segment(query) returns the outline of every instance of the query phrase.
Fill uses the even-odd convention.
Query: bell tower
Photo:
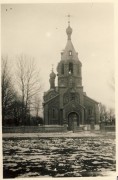
[[[68,26],[66,30],[67,38],[67,43],[65,48],[63,52],[61,52],[61,60],[58,64],[57,68],[58,76],[58,86],[60,90],[61,86],[63,88],[69,88],[71,86],[75,88],[82,88],[82,75],[81,71],[82,65],[80,61],[79,62],[78,54],[75,50],[71,40],[72,30],[72,28],[70,26],[70,21],[68,21]]]
[[[68,22],[68,26],[66,30],[67,37],[67,41],[66,46],[63,52],[61,52],[61,59],[57,66],[58,78],[58,89],[60,96],[60,107],[63,111],[63,113],[64,117],[63,122],[65,121],[67,124],[69,113],[77,113],[78,118],[77,122],[83,124],[84,122],[84,100],[83,93],[82,78],[82,74],[81,70],[82,68],[82,64],[79,59],[78,57],[78,53],[76,52],[71,40],[71,36],[73,31],[70,25],[70,19]]]

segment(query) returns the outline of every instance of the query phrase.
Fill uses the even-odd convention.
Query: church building
[[[85,92],[83,92],[82,79],[82,64],[78,57],[78,53],[76,52],[71,40],[72,29],[70,26],[70,22],[69,20],[68,25],[68,26],[66,30],[67,36],[67,42],[66,46],[64,50],[61,54],[61,59],[57,66],[57,75],[54,73],[53,68],[49,78],[50,85],[50,89],[46,92],[44,94],[44,124],[47,125],[62,125],[62,126],[66,124],[68,130],[72,130],[74,125],[76,128],[89,125],[92,123],[96,126],[99,122],[99,111],[98,104],[99,103],[87,96]],[[58,82],[57,88],[55,85],[55,80],[56,76],[57,76]]]

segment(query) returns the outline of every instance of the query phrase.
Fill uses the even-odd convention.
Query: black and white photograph
[[[2,155],[2,179],[27,178],[48,178],[101,177],[99,178],[110,177],[117,178],[116,171],[116,123],[115,88],[115,71],[114,18],[115,7],[113,2],[99,2],[89,1],[91,2],[51,3],[1,3],[1,97]]]

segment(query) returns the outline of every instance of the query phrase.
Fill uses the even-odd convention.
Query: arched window
[[[69,63],[69,73],[72,74],[73,74],[73,63]]]
[[[49,107],[48,114],[48,123],[49,125],[54,124],[58,124],[59,119],[58,114],[58,109],[55,107]]]
[[[72,56],[72,51],[69,51],[69,56]]]
[[[88,114],[91,115],[92,115],[92,109],[90,107],[88,110]]]
[[[52,109],[52,118],[55,118],[55,109]]]
[[[64,64],[62,64],[61,69],[61,74],[64,74]]]

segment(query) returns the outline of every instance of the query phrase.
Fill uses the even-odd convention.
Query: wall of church
[[[48,104],[45,104],[44,107],[44,124],[48,125],[49,121],[48,123]]]
[[[99,108],[97,104],[95,104],[95,112],[96,120],[96,124],[99,124],[100,120],[100,115]]]
[[[99,120],[99,111],[98,104],[88,98],[84,96],[84,100],[85,112],[86,116],[85,114],[86,118],[85,119],[85,124],[90,124],[91,122],[91,118],[93,118],[95,124],[98,124]]]
[[[44,111],[44,121],[46,125],[53,125],[51,124],[56,125],[57,125],[61,124],[60,120],[60,116],[59,101],[59,97],[55,97],[57,98],[54,98],[45,104]]]

